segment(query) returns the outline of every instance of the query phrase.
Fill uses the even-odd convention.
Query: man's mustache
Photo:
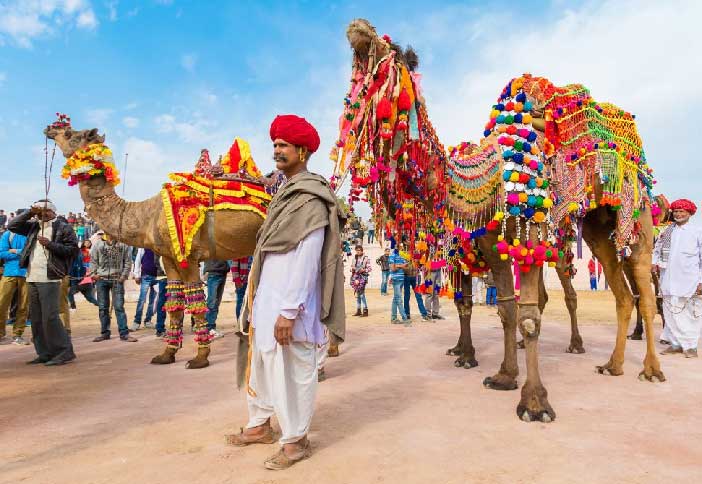
[[[288,161],[286,156],[283,154],[277,154],[279,155],[274,155],[273,158],[275,162],[286,162]]]

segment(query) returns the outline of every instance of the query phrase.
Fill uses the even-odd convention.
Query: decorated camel
[[[208,366],[211,340],[205,322],[206,304],[199,271],[199,262],[210,259],[229,260],[251,255],[255,247],[255,237],[265,215],[265,208],[270,198],[262,186],[252,180],[258,174],[245,142],[237,139],[221,164],[226,168],[236,165],[233,170],[225,169],[227,180],[216,179],[205,149],[194,173],[171,174],[174,183],[165,185],[159,194],[140,202],[128,202],[118,196],[114,186],[120,182],[109,150],[104,144],[104,136],[99,135],[97,129],[72,130],[69,119],[63,116],[58,121],[46,128],[45,135],[56,142],[67,161],[62,175],[70,179],[69,184],[78,184],[87,213],[109,236],[130,246],[148,248],[160,255],[168,279],[166,310],[170,317],[165,339],[166,349],[150,361],[154,364],[169,364],[175,362],[175,354],[182,345],[184,313],[191,313],[195,321],[195,340],[197,344],[197,355],[186,363],[186,368],[195,369]]]
[[[558,88],[547,80],[526,75],[510,81],[495,104],[480,144],[463,143],[450,151],[448,160],[428,118],[419,88],[415,57],[394,45],[387,36],[380,38],[366,20],[356,20],[348,27],[347,36],[355,54],[353,73],[337,144],[335,181],[338,185],[351,172],[352,199],[365,191],[380,222],[389,215],[395,225],[390,228],[396,239],[407,242],[411,256],[430,270],[445,269],[449,285],[441,290],[455,300],[461,321],[461,348],[465,361],[476,364],[470,331],[471,301],[470,274],[491,268],[499,291],[498,310],[504,329],[505,355],[499,372],[483,382],[491,389],[513,389],[517,387],[516,326],[524,337],[527,355],[527,376],[516,412],[524,420],[550,421],[556,418],[539,375],[537,346],[546,294],[542,274],[544,264],[558,266],[573,236],[582,237],[601,262],[616,298],[618,326],[616,345],[610,361],[597,370],[612,375],[622,374],[627,325],[633,308],[633,297],[624,279],[624,267],[629,268],[640,290],[640,306],[648,337],[642,379],[665,380],[654,351],[652,334],[653,298],[650,282],[650,264],[652,247],[651,178],[632,116],[609,104],[597,104],[580,84]],[[513,261],[521,272],[520,301],[515,302],[512,275]],[[559,275],[567,273],[562,263]]]

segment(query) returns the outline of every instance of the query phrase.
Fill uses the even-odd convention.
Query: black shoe
[[[93,339],[93,342],[99,342],[110,339],[110,335],[100,335]]]
[[[155,335],[157,338],[161,338],[165,336],[166,332],[164,331],[157,331]]]
[[[56,358],[49,361],[44,364],[44,366],[60,366],[64,365],[70,361],[76,357],[72,358],[68,358],[66,359],[60,358]]]
[[[27,365],[42,364],[44,364],[48,362],[50,360],[42,357],[38,357],[33,360],[26,362]]]

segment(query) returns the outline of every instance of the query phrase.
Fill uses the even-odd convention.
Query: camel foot
[[[208,358],[210,351],[210,347],[198,347],[197,355],[186,363],[186,369],[200,369],[209,366],[209,362]]]
[[[517,345],[516,345],[518,349],[525,349],[525,344],[524,340],[519,340],[521,341],[517,342]]]
[[[337,357],[340,355],[339,346],[340,345],[336,344],[331,343],[328,349],[327,354],[328,357]]]
[[[568,348],[565,349],[566,353],[577,354],[582,354],[586,352],[583,346],[582,347],[582,343],[578,344],[571,343]]]
[[[515,377],[513,377],[503,374],[499,373],[491,377],[486,377],[483,382],[483,385],[487,388],[495,390],[507,391],[514,390],[518,388],[518,384]]]
[[[468,356],[464,354],[459,354],[459,357],[455,360],[454,365],[455,367],[460,368],[470,369],[478,366],[478,362],[474,357]]]
[[[624,373],[621,365],[616,365],[610,361],[608,363],[602,366],[597,366],[596,369],[597,373],[605,375],[616,376],[620,376]]]
[[[652,357],[647,356],[644,360],[644,365],[643,369],[639,374],[639,380],[644,381],[655,382],[665,382],[666,378],[662,371],[661,371],[659,362],[657,357],[654,356]]]
[[[457,345],[455,347],[451,348],[446,351],[446,355],[451,356],[458,356],[462,354],[461,346]]]
[[[517,407],[517,414],[520,419],[525,422],[540,422],[549,423],[555,420],[556,415],[549,403],[547,399],[547,390],[541,385],[532,385],[526,384],[522,389],[522,397],[520,402]]]
[[[634,332],[626,337],[629,340],[635,340],[639,341],[643,339],[643,337],[642,333]]]
[[[175,355],[177,351],[176,349],[170,348],[167,347],[162,354],[156,356],[151,360],[150,364],[161,364],[159,365],[167,364],[171,364],[175,362]]]

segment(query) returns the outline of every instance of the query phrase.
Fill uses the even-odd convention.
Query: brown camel
[[[178,264],[171,243],[161,196],[157,195],[140,202],[128,202],[118,196],[113,185],[107,182],[104,176],[93,176],[89,180],[79,182],[80,194],[88,214],[109,236],[131,246],[151,249],[161,257],[169,283],[167,298],[183,300],[182,292],[190,290],[202,295],[199,261],[212,259],[225,260],[241,258],[252,254],[255,247],[255,236],[263,221],[261,216],[249,211],[219,210],[211,212],[214,217],[207,219],[194,238],[191,252],[187,258],[187,267]],[[98,129],[76,131],[67,126],[50,125],[44,132],[47,137],[54,140],[66,159],[70,158],[77,150],[91,144],[104,142],[105,137],[98,134]],[[150,361],[154,364],[174,364],[176,352],[182,345],[184,310],[180,309],[169,312],[169,327],[167,333],[167,347]],[[210,342],[206,334],[206,322],[203,313],[194,314],[196,335],[206,335],[198,339],[197,355],[186,363],[186,368],[192,369],[203,368],[209,365]]]
[[[522,397],[516,413],[524,420],[552,421],[555,417],[539,375],[537,346],[541,323],[541,312],[546,302],[542,270],[538,267],[522,274],[520,301],[515,303],[512,279],[512,263],[501,259],[491,248],[498,240],[498,232],[490,231],[475,240],[494,276],[498,292],[498,312],[503,323],[505,352],[500,370],[496,375],[485,379],[485,386],[495,389],[515,389],[517,385],[516,330],[517,325],[525,341],[527,364],[527,378],[522,388]],[[591,209],[582,215],[582,237],[602,264],[617,301],[618,333],[615,349],[609,362],[597,368],[600,373],[619,375],[623,373],[622,368],[627,325],[633,306],[633,297],[624,280],[623,267],[629,267],[640,289],[640,307],[646,326],[648,338],[647,352],[641,377],[650,381],[664,380],[653,346],[652,329],[653,296],[649,282],[653,226],[648,202],[640,204],[642,209],[637,224],[637,239],[632,241],[629,254],[621,259],[610,236],[618,226],[617,214],[606,207]],[[345,116],[347,120],[364,113],[347,138],[343,123],[339,146],[351,147],[348,162],[364,161],[361,150],[366,146],[376,160],[390,160],[389,142],[384,145],[364,136],[371,125],[381,120],[372,118],[374,103],[378,103],[377,84],[386,78],[378,76],[379,67],[389,59],[399,64],[405,63],[411,71],[416,59],[412,52],[408,55],[386,38],[380,39],[371,25],[366,20],[354,20],[349,27],[346,35],[354,51],[354,77]],[[461,280],[462,298],[455,300],[462,326],[457,352],[462,352],[459,362],[468,367],[477,365],[470,330],[472,307],[470,275],[462,275]],[[520,234],[522,241],[536,243],[543,238],[548,228],[545,224],[518,222],[510,216],[502,225],[505,239],[509,241]],[[529,102],[535,104],[533,128],[539,131],[539,150],[543,150],[545,122],[543,118],[546,98],[530,92]],[[599,201],[603,195],[605,182],[594,180],[591,189]],[[417,95],[417,112],[426,113],[423,100]],[[388,212],[392,211],[386,195],[381,193],[377,199],[384,201]],[[433,130],[427,120],[423,118],[425,130],[433,135]],[[432,196],[428,194],[424,202],[433,209]],[[433,143],[431,137],[425,134],[424,142]],[[361,102],[353,104],[355,99],[369,101],[365,106]],[[353,83],[366,82],[359,90]],[[560,277],[567,287],[571,282]],[[575,309],[574,297],[571,301],[573,313]],[[552,159],[560,153],[549,153]],[[337,166],[345,164],[342,157]],[[418,184],[423,183],[422,179],[413,181]],[[395,97],[399,89],[390,94]]]

